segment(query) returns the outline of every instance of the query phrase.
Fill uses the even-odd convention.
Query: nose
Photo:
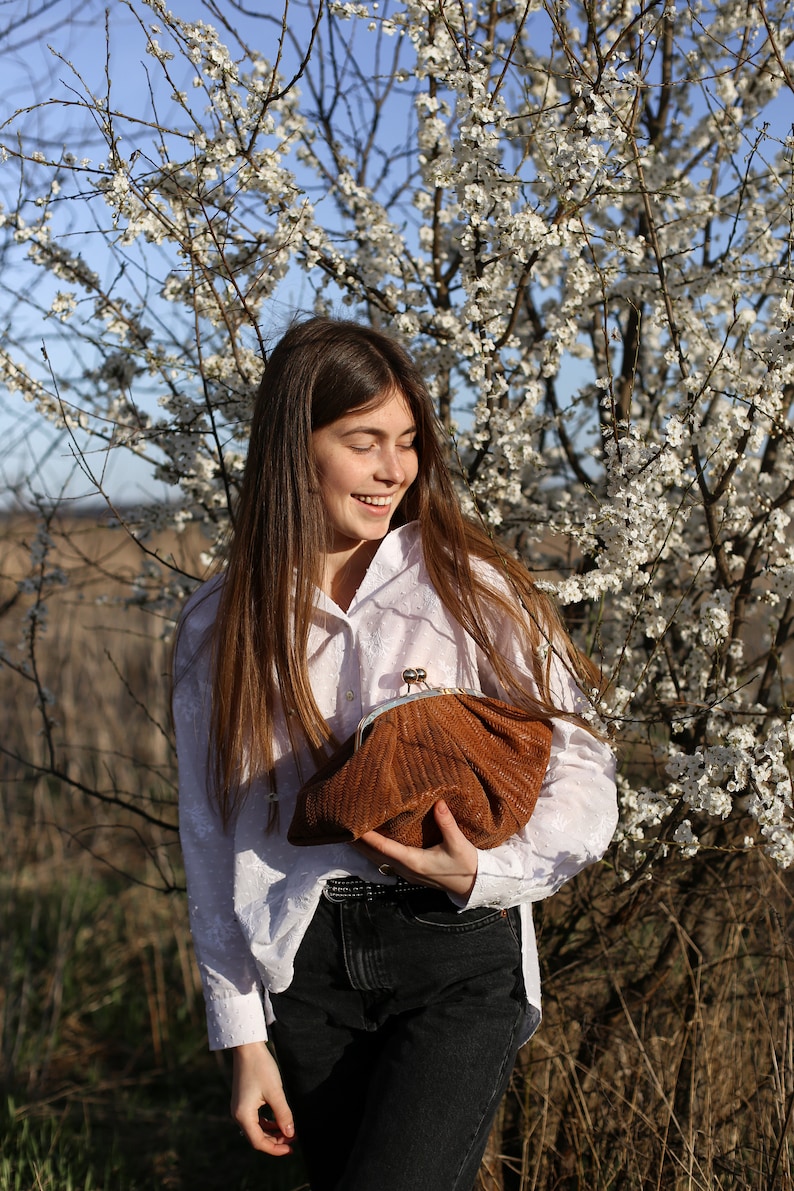
[[[379,464],[375,478],[390,483],[398,485],[403,483],[406,477],[405,469],[398,448],[384,445],[379,456]]]

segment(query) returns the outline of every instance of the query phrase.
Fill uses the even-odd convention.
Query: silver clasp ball
[[[425,681],[427,677],[426,671],[420,667],[415,668],[406,668],[402,673],[403,680],[410,689],[411,686]]]

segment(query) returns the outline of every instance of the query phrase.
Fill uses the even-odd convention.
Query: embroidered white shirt
[[[206,639],[216,616],[221,580],[216,577],[192,595],[183,613],[175,661],[174,717],[179,765],[179,815],[193,939],[203,983],[211,1050],[265,1039],[271,1012],[268,993],[283,991],[291,981],[295,956],[328,879],[348,875],[383,883],[384,877],[349,845],[293,846],[286,839],[297,790],[314,770],[308,750],[292,752],[282,715],[274,726],[279,819],[276,830],[267,831],[268,799],[264,786],[254,786],[232,825],[224,832],[208,789],[208,743],[211,680]],[[475,643],[446,611],[425,569],[418,526],[414,523],[388,532],[346,613],[319,591],[307,652],[313,694],[338,740],[350,736],[361,718],[377,705],[406,691],[401,672],[408,666],[425,668],[430,685],[472,687],[499,698],[507,697]],[[534,814],[526,827],[497,848],[478,852],[478,876],[465,906],[521,906],[523,968],[528,1001],[540,1010],[540,975],[530,904],[545,897],[606,851],[618,820],[612,750],[577,724],[555,718],[550,762]],[[583,697],[562,664],[554,660],[552,695],[561,711],[583,707]],[[496,635],[499,651],[531,686],[531,668],[508,622]],[[494,586],[504,582],[492,571]]]

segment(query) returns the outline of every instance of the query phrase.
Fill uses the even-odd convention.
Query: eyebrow
[[[387,437],[386,431],[378,427],[370,427],[365,425],[361,425],[349,429],[343,432],[340,437],[344,438],[359,434],[367,434],[379,438]],[[400,438],[410,434],[416,434],[416,425],[412,424],[395,437]]]

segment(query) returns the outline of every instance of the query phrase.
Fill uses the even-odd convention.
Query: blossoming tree
[[[88,79],[74,65],[60,96],[37,107],[40,118],[68,108],[76,147],[44,145],[21,112],[3,126],[5,190],[21,196],[2,216],[8,254],[20,248],[46,280],[25,290],[29,304],[61,325],[46,332],[50,372],[6,343],[0,364],[6,388],[110,449],[145,455],[174,490],[175,502],[138,510],[138,524],[202,521],[211,553],[226,524],[244,453],[248,402],[269,343],[300,278],[300,305],[364,316],[401,334],[422,359],[444,427],[455,435],[467,486],[483,513],[538,566],[559,538],[570,545],[569,573],[549,582],[575,619],[610,684],[601,709],[620,726],[626,756],[642,743],[642,772],[624,766],[623,838],[645,851],[649,836],[692,852],[741,809],[780,864],[792,862],[789,692],[784,663],[792,630],[794,570],[789,524],[794,485],[790,415],[792,391],[792,139],[777,97],[791,98],[790,15],[784,6],[500,3],[304,4],[289,0],[282,15],[234,26],[236,5],[216,6],[217,24],[182,20],[155,2],[132,7],[146,52],[148,101],[134,113],[115,103],[113,25],[109,25],[107,69]]]

